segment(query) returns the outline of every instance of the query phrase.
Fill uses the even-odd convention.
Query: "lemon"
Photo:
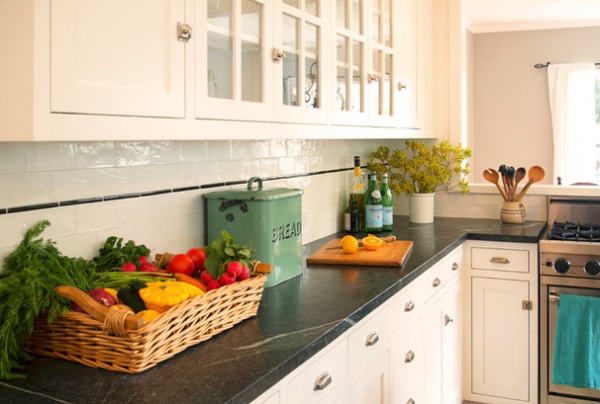
[[[346,253],[350,254],[355,253],[358,251],[358,243],[357,239],[353,236],[349,235],[347,235],[342,238],[341,243],[342,250]]]
[[[370,235],[362,239],[362,244],[364,249],[367,250],[372,251],[376,250],[382,246],[383,246],[384,242],[383,240],[375,236]]]

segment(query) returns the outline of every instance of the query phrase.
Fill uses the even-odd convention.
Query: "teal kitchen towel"
[[[558,306],[558,313],[556,325],[552,373],[552,383],[566,385],[581,388],[587,388],[600,389],[600,298],[588,296],[561,294]]]

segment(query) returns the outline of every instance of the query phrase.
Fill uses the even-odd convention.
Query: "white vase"
[[[409,221],[413,223],[432,223],[434,220],[434,193],[430,193],[420,194],[409,194]]]

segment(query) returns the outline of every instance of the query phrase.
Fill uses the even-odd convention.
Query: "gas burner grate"
[[[600,242],[600,225],[592,224],[577,224],[569,222],[554,222],[549,231],[549,235],[548,236],[550,240],[572,241],[587,242]]]

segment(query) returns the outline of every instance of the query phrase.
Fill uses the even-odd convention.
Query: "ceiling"
[[[466,24],[467,28],[474,33],[487,32],[564,28],[588,26],[600,26],[600,0],[463,0]]]

